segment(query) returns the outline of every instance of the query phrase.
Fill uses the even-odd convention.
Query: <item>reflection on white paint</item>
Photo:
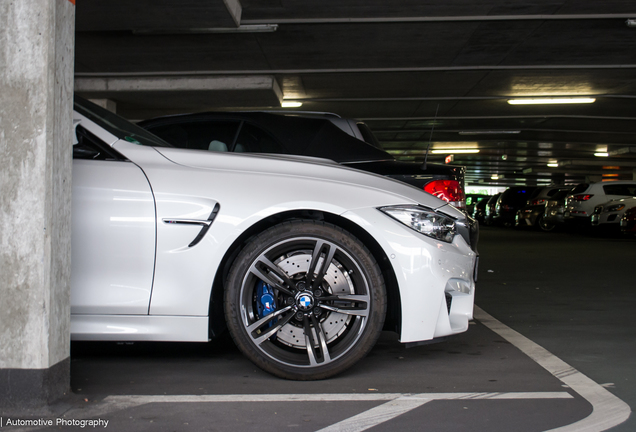
[[[110,221],[113,222],[140,222],[144,223],[149,222],[154,222],[156,218],[152,217],[110,217]]]
[[[128,289],[136,290],[149,291],[148,289],[140,288],[140,287],[124,285],[114,284],[110,284],[111,287],[121,288]]]
[[[128,301],[118,301],[117,304],[136,304],[140,302],[146,302],[151,290],[148,288],[129,286],[114,284],[110,284],[110,287],[113,288],[112,295],[120,300],[126,299]],[[132,291],[136,291],[141,292],[136,295],[142,296],[139,298],[129,298],[132,294],[129,293]],[[121,295],[123,289],[124,295]]]
[[[153,199],[149,198],[150,199],[131,198],[123,197],[114,197],[113,200],[114,201],[136,202],[153,202]]]
[[[409,261],[409,267],[402,269],[410,274],[420,271],[423,269],[430,268],[431,258],[432,260],[430,253],[425,249],[419,246],[411,247],[405,246],[394,242],[390,242],[390,247],[403,257],[408,257]]]
[[[218,222],[231,225],[234,226],[238,226],[244,220],[241,218],[227,215],[223,214],[219,214],[216,219]]]
[[[124,334],[133,334],[138,332],[137,328],[131,327],[124,327],[108,325],[107,328],[113,330],[113,333]]]

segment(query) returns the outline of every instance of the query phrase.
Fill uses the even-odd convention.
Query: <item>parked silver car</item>
[[[570,189],[560,191],[550,198],[545,205],[542,223],[547,226],[552,225],[554,228],[566,222],[564,217],[566,197],[571,194],[571,189]]]
[[[515,226],[520,227],[531,227],[538,228],[544,231],[552,231],[557,225],[545,220],[545,212],[546,206],[550,199],[555,196],[560,192],[568,192],[572,190],[572,186],[558,185],[551,185],[541,189],[537,195],[528,200],[525,207],[519,210],[516,216]]]

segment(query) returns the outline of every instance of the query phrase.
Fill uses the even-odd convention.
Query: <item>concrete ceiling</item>
[[[209,110],[278,109],[283,98],[303,101],[301,110],[326,111],[367,121],[387,150],[400,158],[422,160],[430,139],[432,148],[478,148],[477,154],[455,154],[455,163],[468,166],[467,183],[507,185],[516,183],[559,182],[634,178],[636,167],[636,27],[628,27],[627,19],[636,19],[636,3],[632,0],[360,0],[204,0],[77,0],[76,29],[76,91],[85,96],[115,101],[118,113],[134,120],[166,114]],[[510,97],[591,96],[597,99],[593,104],[512,106],[506,102]],[[442,160],[446,154],[431,154],[428,160]],[[594,152],[608,152],[610,157],[595,157]],[[557,161],[560,166],[550,169],[546,163]],[[276,31],[253,32],[261,28]]]

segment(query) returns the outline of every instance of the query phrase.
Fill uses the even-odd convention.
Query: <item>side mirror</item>
[[[75,145],[79,143],[79,141],[77,137],[77,126],[81,123],[81,119],[75,119],[74,117],[73,122],[73,145]]]

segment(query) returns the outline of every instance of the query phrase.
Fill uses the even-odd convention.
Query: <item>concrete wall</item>
[[[68,0],[0,0],[0,162],[0,273],[0,406],[20,407],[53,400],[68,391],[70,356],[70,242],[72,143],[71,137],[74,45],[74,5]]]

